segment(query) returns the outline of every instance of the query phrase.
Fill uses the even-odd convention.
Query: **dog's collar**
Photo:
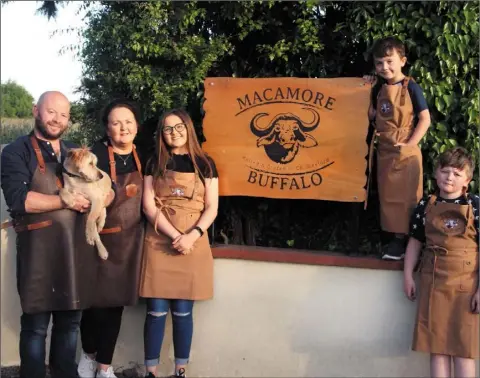
[[[65,169],[65,167],[62,167],[62,172],[67,174],[68,176],[72,177],[83,178],[82,176],[74,174]]]
[[[92,181],[91,180],[87,180],[85,177],[78,175],[72,173],[67,170],[66,170],[64,166],[62,166],[62,172],[66,174],[71,177],[81,178],[82,179],[91,182],[95,182],[101,180],[103,178],[103,174],[100,173],[100,177],[96,180]]]

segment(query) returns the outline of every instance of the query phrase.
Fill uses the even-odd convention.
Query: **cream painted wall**
[[[194,310],[195,324],[189,377],[419,377],[428,376],[428,356],[410,351],[415,306],[403,297],[401,272],[376,270],[217,259],[215,263],[215,300],[195,304]],[[15,268],[15,232],[11,229],[1,230],[1,366],[18,365],[18,345],[20,306],[16,289]],[[144,304],[126,309],[114,359],[115,368],[132,366],[133,362],[143,363],[143,338],[142,334],[145,311]],[[172,374],[173,358],[170,318],[162,352],[160,374]],[[1,194],[1,221],[7,220],[4,198]]]

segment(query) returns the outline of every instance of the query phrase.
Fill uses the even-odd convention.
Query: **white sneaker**
[[[101,369],[97,371],[97,373],[96,378],[116,378],[118,377],[114,374],[113,367],[111,366],[106,370],[108,371],[101,370]]]
[[[82,352],[78,366],[77,371],[80,377],[83,378],[95,378],[97,365],[96,361],[92,359],[86,354],[82,351]]]

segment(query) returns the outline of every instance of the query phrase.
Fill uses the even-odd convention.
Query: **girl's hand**
[[[405,294],[409,300],[414,301],[415,301],[416,297],[416,285],[414,280],[412,276],[410,275],[404,277],[404,290]]]
[[[472,312],[478,314],[480,309],[480,287],[472,297],[471,304],[471,308]]]
[[[367,84],[374,86],[376,84],[377,80],[376,76],[372,75],[363,75],[364,85],[368,85]]]
[[[196,232],[190,232],[187,234],[183,234],[174,239],[172,243],[173,248],[178,251],[178,252],[183,254],[187,254],[190,252],[199,236],[198,232],[194,231]]]

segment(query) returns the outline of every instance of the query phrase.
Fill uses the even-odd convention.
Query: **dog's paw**
[[[99,217],[96,222],[97,226],[98,233],[99,231],[100,233],[103,229],[105,225],[106,219],[106,210],[107,209],[103,208],[101,213]]]
[[[100,249],[98,252],[99,257],[104,260],[107,260],[109,255],[107,251],[105,250],[101,251]]]
[[[96,231],[95,229],[96,225],[94,222],[93,225],[91,223],[87,223],[86,234],[86,240],[88,244],[93,245],[95,244],[96,235]]]

